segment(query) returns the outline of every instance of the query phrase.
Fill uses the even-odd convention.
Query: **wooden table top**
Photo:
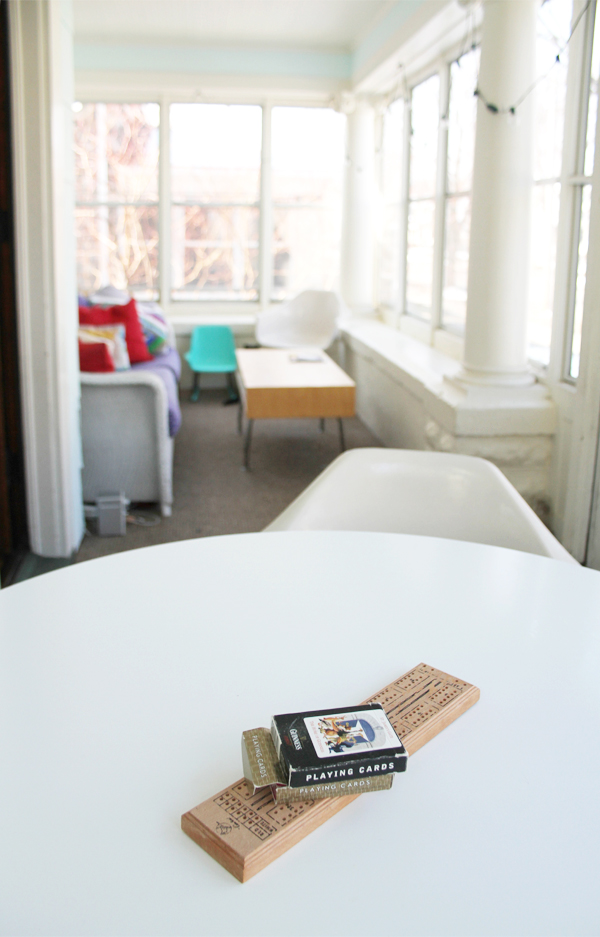
[[[245,388],[249,390],[263,388],[304,388],[355,387],[355,382],[324,352],[318,351],[322,361],[294,361],[294,356],[315,353],[313,349],[280,349],[261,348],[257,349],[238,349],[236,353],[240,375]]]

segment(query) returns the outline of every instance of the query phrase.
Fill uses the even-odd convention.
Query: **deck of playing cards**
[[[276,803],[291,803],[390,789],[394,774],[407,770],[407,753],[380,703],[350,707],[273,716],[271,730],[259,728],[244,732],[242,738],[242,752],[244,775],[253,794],[269,786]]]
[[[373,778],[406,771],[408,754],[393,728],[381,704],[367,704],[354,707],[312,711],[274,716],[272,720],[271,733],[286,785],[291,788],[306,787],[336,782]]]

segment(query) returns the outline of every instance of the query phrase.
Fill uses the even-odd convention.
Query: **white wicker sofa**
[[[149,371],[127,371],[105,374],[81,373],[81,418],[83,461],[82,481],[84,502],[93,502],[100,495],[121,492],[131,501],[159,503],[162,515],[170,517],[172,509],[173,438],[169,434],[168,401],[166,388],[160,377]]]
[[[175,335],[171,325],[167,324],[166,348],[149,362],[137,363],[129,370],[107,373],[81,372],[81,420],[83,463],[82,477],[84,502],[93,502],[101,495],[123,493],[131,502],[153,502],[159,504],[163,516],[170,516],[172,512],[173,439],[182,424],[178,398],[178,383],[181,372],[181,361],[175,347]],[[128,292],[107,285],[88,298],[92,305],[127,305],[131,298]],[[138,304],[138,311],[144,305],[151,310],[163,311],[155,304]]]

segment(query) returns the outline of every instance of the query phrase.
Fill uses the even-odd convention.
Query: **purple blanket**
[[[132,370],[150,370],[162,379],[167,391],[168,406],[169,433],[171,437],[175,436],[180,428],[182,419],[178,395],[178,383],[181,373],[181,362],[180,357],[176,349],[172,348],[165,354],[156,356],[152,361],[139,363],[132,365]]]

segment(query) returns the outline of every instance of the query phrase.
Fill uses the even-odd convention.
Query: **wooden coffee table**
[[[339,426],[341,449],[345,447],[342,418],[355,416],[355,382],[327,355],[321,351],[302,349],[259,349],[237,349],[238,370],[237,374],[240,399],[238,430],[242,433],[242,415],[247,417],[247,428],[244,446],[244,466],[248,469],[253,423],[255,419],[275,419],[312,418],[320,419],[323,431],[325,418],[337,418]],[[305,360],[318,354],[319,360]]]

